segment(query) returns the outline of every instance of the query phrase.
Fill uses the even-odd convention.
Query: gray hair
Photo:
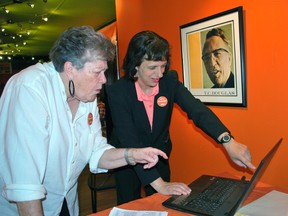
[[[83,68],[85,63],[99,59],[107,61],[112,61],[115,57],[115,47],[111,40],[107,38],[103,33],[97,32],[90,26],[83,26],[79,27],[71,27],[64,31],[60,36],[55,42],[49,53],[49,56],[54,65],[55,69],[59,72],[63,72],[64,63],[68,61],[78,70]]]

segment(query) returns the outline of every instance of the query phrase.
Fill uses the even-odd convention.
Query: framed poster
[[[247,107],[246,96],[246,78],[245,73],[243,27],[243,10],[241,6],[233,9],[193,22],[180,26],[181,44],[183,72],[184,84],[196,98],[198,98],[207,105],[230,106],[240,106]]]

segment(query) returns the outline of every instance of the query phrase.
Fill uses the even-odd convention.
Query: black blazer
[[[154,103],[153,126],[152,131],[151,129],[143,102],[138,101],[134,82],[123,77],[115,83],[107,88],[108,101],[111,112],[113,127],[110,142],[114,146],[119,148],[136,147],[154,147],[163,150],[169,157],[172,146],[169,133],[169,129],[174,103],[178,104],[183,111],[187,113],[189,119],[193,120],[194,124],[201,129],[216,141],[220,134],[228,130],[221,122],[215,114],[198,99],[196,99],[184,85],[178,81],[178,76],[176,71],[168,71],[159,82],[159,92],[155,97]],[[143,184],[146,185],[160,177],[156,167],[152,168],[148,170],[144,170],[142,165],[136,165],[134,168]],[[157,101],[160,96],[164,96],[168,101],[167,105],[163,107],[158,105]]]

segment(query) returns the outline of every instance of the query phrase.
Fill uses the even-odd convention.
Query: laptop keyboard
[[[233,191],[239,184],[239,183],[240,182],[227,179],[217,179],[216,181],[207,188],[195,198],[195,197],[189,199],[189,195],[186,199],[182,200],[183,205],[190,208],[193,208],[195,211],[204,212],[207,214],[213,214],[214,211],[218,209],[229,196]]]

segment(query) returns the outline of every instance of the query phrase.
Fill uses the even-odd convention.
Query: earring
[[[138,71],[138,67],[136,65],[135,70],[136,70],[134,76],[133,74],[133,79],[136,80],[138,79],[138,74],[137,76]]]
[[[75,92],[75,88],[73,80],[69,80],[69,85],[68,83],[69,87],[69,92],[72,98],[73,97],[74,97]]]

